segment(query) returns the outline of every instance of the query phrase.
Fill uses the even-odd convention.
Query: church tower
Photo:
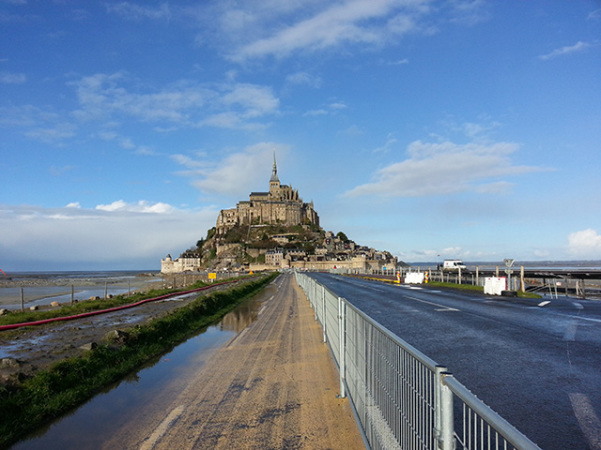
[[[275,156],[275,151],[274,153],[274,157],[272,173],[270,180],[270,193],[275,194],[279,191],[280,187],[280,181],[277,174],[277,166]]]

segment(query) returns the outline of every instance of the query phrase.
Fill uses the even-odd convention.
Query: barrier
[[[451,375],[447,369],[401,339],[348,302],[305,274],[296,273],[296,280],[306,293],[315,312],[315,318],[322,324],[324,342],[328,344],[339,370],[340,382],[340,395],[349,397],[368,447],[374,449],[438,449],[442,450],[511,449],[540,449],[536,445],[481,401]]]

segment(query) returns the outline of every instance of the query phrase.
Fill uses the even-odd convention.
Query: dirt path
[[[321,342],[321,333],[305,295],[290,275],[283,275],[277,280],[278,290],[266,304],[257,321],[212,356],[210,360],[185,385],[180,394],[167,408],[156,411],[147,411],[133,419],[105,443],[104,448],[149,449],[196,449],[200,448],[223,449],[360,449],[364,447],[347,399],[338,399],[338,375],[327,346]]]

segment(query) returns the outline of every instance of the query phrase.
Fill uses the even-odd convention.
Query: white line
[[[574,341],[575,339],[576,334],[578,326],[577,322],[573,321],[569,324],[569,325],[564,334],[563,339],[563,340],[568,341]]]
[[[409,296],[406,297],[409,298],[419,302],[439,307],[441,309],[436,309],[436,311],[460,311],[459,309],[453,308],[443,305],[432,302],[427,301],[413,297]]]
[[[146,440],[143,443],[140,447],[140,450],[148,450],[153,448],[156,444],[172,425],[181,415],[185,409],[183,405],[181,405],[171,411],[170,413],[161,423],[155,430],[151,436]]]
[[[588,396],[581,393],[570,393],[569,395],[575,415],[591,449],[597,449],[601,448],[601,421],[596,414]]]

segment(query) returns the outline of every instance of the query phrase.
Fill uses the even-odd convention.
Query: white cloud
[[[146,5],[142,6],[131,2],[121,2],[114,4],[106,4],[106,8],[109,13],[113,13],[129,20],[155,19],[170,19],[171,15],[169,5],[168,3],[163,3],[155,7],[150,7]]]
[[[591,44],[586,42],[579,41],[575,44],[570,46],[564,46],[556,49],[547,54],[538,56],[543,60],[547,60],[552,59],[557,57],[571,54],[583,51],[592,46]]]
[[[277,113],[279,106],[279,101],[270,87],[246,83],[229,83],[211,86],[185,81],[181,81],[160,89],[150,90],[136,86],[123,73],[97,74],[85,77],[72,84],[76,89],[80,107],[74,114],[82,120],[118,116],[127,116],[143,122],[158,122],[163,126],[166,121],[181,127],[208,126],[231,128],[245,128],[256,125],[248,121]]]
[[[271,173],[274,152],[280,161],[289,149],[285,146],[268,142],[263,142],[248,147],[237,153],[233,153],[217,163],[213,163],[207,160],[197,160],[185,155],[176,155],[173,159],[188,169],[180,174],[193,178],[192,184],[197,188],[206,193],[219,194],[240,197],[246,197],[251,190],[267,189],[266,183]]]
[[[510,156],[520,148],[516,143],[503,142],[487,144],[482,143],[456,144],[451,142],[429,143],[415,140],[407,149],[408,158],[379,170],[373,177],[373,181],[356,187],[346,193],[347,196],[370,195],[381,195],[397,197],[414,197],[452,194],[462,192],[486,192],[510,185],[504,180],[498,180],[499,177],[513,176],[543,170],[539,167],[513,165]]]
[[[279,108],[279,100],[273,94],[271,88],[248,84],[237,84],[232,86],[230,90],[224,94],[221,100],[223,104],[229,106],[236,105],[242,108],[241,116],[245,118],[253,118],[261,116],[265,114],[274,113]]]
[[[306,72],[297,72],[292,74],[291,74],[286,77],[286,81],[291,84],[298,85],[307,85],[314,88],[320,88],[322,81],[320,77],[312,75]]]
[[[392,133],[388,133],[386,141],[382,146],[376,148],[371,152],[376,153],[388,153],[394,146],[397,142],[397,141],[396,137],[395,139]]]
[[[315,116],[319,116],[332,114],[336,114],[340,111],[349,107],[343,102],[332,102],[319,109],[309,110],[302,115],[308,117]]]
[[[572,257],[582,259],[601,259],[601,236],[595,229],[587,229],[571,233],[568,237],[568,252]]]
[[[26,82],[27,78],[25,74],[19,73],[0,72],[0,84],[22,84]]]
[[[588,14],[587,19],[588,20],[600,20],[601,18],[601,9],[598,9]]]
[[[4,238],[0,244],[3,270],[47,270],[58,267],[85,270],[92,268],[118,269],[122,268],[137,269],[160,269],[160,259],[168,253],[177,254],[195,244],[197,240],[206,235],[206,231],[215,225],[217,211],[212,208],[201,210],[180,210],[161,203],[151,204],[140,202],[109,210],[82,208],[79,202],[74,202],[63,208],[46,208],[34,206],[14,206],[0,205],[0,232]]]
[[[144,213],[165,214],[171,213],[176,209],[168,204],[159,202],[152,204],[146,201],[142,200],[135,203],[127,203],[121,199],[105,205],[100,204],[95,207],[96,210],[107,211],[111,212],[114,211],[120,211]]]
[[[26,137],[46,143],[58,143],[75,136],[77,127],[71,123],[59,123],[52,127],[38,128],[34,128],[24,133]]]
[[[247,37],[230,56],[234,61],[242,61],[252,58],[268,56],[283,57],[297,51],[314,51],[335,47],[345,43],[377,45],[389,39],[419,30],[419,17],[428,10],[429,0],[386,0],[377,2],[362,0],[348,0],[341,2],[303,2],[294,4],[286,10],[277,10],[275,14],[265,16],[258,13],[257,6],[252,2],[243,10],[230,11],[223,16],[228,18],[224,23],[223,31],[229,34]],[[248,42],[248,37],[260,34],[259,28],[263,30],[263,36]],[[282,22],[290,24],[282,26]],[[262,7],[260,13],[265,11]]]
[[[56,144],[64,140],[72,138],[76,135],[77,127],[74,123],[64,120],[61,115],[47,108],[42,108],[31,105],[22,105],[20,106],[0,106],[0,126],[21,131],[26,137],[46,143]]]

